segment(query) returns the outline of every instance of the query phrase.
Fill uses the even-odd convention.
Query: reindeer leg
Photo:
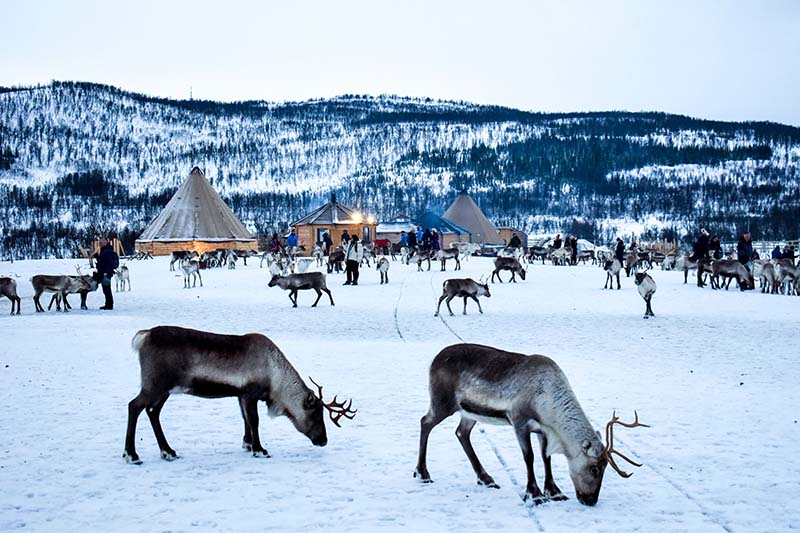
[[[245,420],[250,429],[252,442],[252,451],[254,457],[270,457],[268,451],[262,447],[259,436],[258,428],[259,422],[259,417],[257,408],[258,396],[252,397],[247,397],[243,398],[245,415]]]
[[[437,308],[435,313],[434,315],[435,317],[439,316],[440,306],[443,300],[447,297],[446,295],[442,295],[439,299],[437,304]]]
[[[447,307],[450,314],[450,316],[454,316],[454,313],[453,313],[451,308],[450,305],[451,300],[456,296],[454,295],[449,295],[451,296],[447,297],[446,302]]]
[[[253,451],[252,444],[252,436],[249,425],[247,421],[247,417],[245,407],[245,403],[244,398],[240,396],[238,399],[241,413],[244,423],[244,433],[242,441],[242,448],[247,451],[251,452]]]
[[[322,293],[320,289],[316,288],[313,289],[317,292],[317,297],[312,307],[316,307],[319,300],[320,300],[321,296]]]
[[[458,257],[455,258],[456,267],[455,265],[455,270],[461,270],[461,266],[460,261]]]
[[[426,463],[427,445],[429,435],[432,429],[441,422],[455,412],[455,406],[451,404],[449,405],[442,405],[443,402],[441,398],[435,399],[432,394],[431,401],[431,405],[427,414],[421,418],[420,423],[421,429],[418,459],[418,463],[414,473],[414,478],[419,478],[424,483],[428,483],[432,482]],[[449,402],[452,402],[452,398],[448,398]]]
[[[467,301],[468,296],[464,296],[463,299],[463,315],[466,315]]]
[[[475,296],[469,295],[475,301],[478,306],[480,314],[483,314],[482,308],[479,299]]]
[[[547,443],[547,439],[543,432],[537,434],[539,442],[541,454],[545,469],[544,495],[547,499],[555,501],[563,501],[568,499],[557,486],[554,480],[551,467],[551,457],[546,454]]]
[[[128,417],[127,430],[125,442],[125,449],[122,457],[130,464],[140,464],[142,463],[135,449],[135,437],[137,421],[140,414],[150,402],[149,397],[143,390],[128,404]]]
[[[201,276],[198,269],[198,271],[196,272],[198,279],[200,280],[200,284],[202,288],[203,286],[203,284]]]
[[[651,304],[652,296],[651,294],[647,299],[647,312],[649,315],[654,317],[655,316],[652,310]]]
[[[530,431],[525,423],[518,423],[514,425],[517,438],[522,451],[527,470],[527,483],[526,492],[523,500],[526,501],[532,500],[535,505],[539,505],[547,501],[537,484],[533,468],[534,455],[530,440]]]
[[[297,306],[297,291],[293,289],[291,289],[289,295],[289,297],[293,304],[293,307],[296,308]]]
[[[170,461],[177,459],[178,457],[177,453],[170,447],[165,437],[160,421],[160,413],[163,406],[169,397],[169,393],[167,393],[153,406],[147,407],[146,412],[149,418],[159,447],[161,451],[161,458],[165,460]]]
[[[617,285],[618,285],[617,289],[620,290],[621,288],[620,278],[620,274],[619,271],[616,275],[617,281]],[[612,279],[611,289],[613,290],[613,281]]]
[[[500,488],[491,476],[487,473],[477,457],[470,440],[470,434],[476,423],[475,420],[462,417],[461,421],[458,426],[455,433],[478,478],[478,484],[493,488]]]

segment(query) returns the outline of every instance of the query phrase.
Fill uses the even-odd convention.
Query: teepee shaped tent
[[[478,206],[466,192],[467,191],[461,191],[442,217],[468,230],[471,234],[471,242],[485,244],[503,244],[494,225],[486,218]]]
[[[198,167],[194,167],[190,174],[161,212],[144,231],[136,242],[136,251],[148,251],[154,255],[165,255],[178,250],[195,251],[201,252],[222,248],[257,250],[257,241],[215,191]]]

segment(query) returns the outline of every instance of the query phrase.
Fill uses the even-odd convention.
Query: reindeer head
[[[631,464],[638,467],[643,465],[635,462],[613,448],[613,425],[618,424],[628,428],[649,426],[638,422],[638,415],[635,411],[635,420],[631,423],[621,422],[614,412],[606,427],[606,443],[604,447],[601,441],[599,432],[595,433],[597,438],[585,439],[581,442],[582,452],[575,457],[568,459],[571,479],[575,488],[576,497],[581,504],[591,506],[597,503],[606,466],[610,465],[619,475],[625,478],[630,477],[631,473],[624,472],[616,463],[614,455],[619,456]]]
[[[338,421],[343,417],[349,419],[353,419],[357,411],[352,409],[352,398],[347,402],[337,402],[336,395],[333,400],[327,403],[323,401],[322,386],[316,383],[310,376],[309,379],[318,389],[318,397],[309,388],[308,395],[304,401],[303,407],[306,414],[307,414],[305,427],[301,427],[298,422],[293,420],[297,429],[306,435],[311,440],[314,445],[321,446],[325,446],[327,442],[326,432],[323,414],[323,408],[328,410],[330,418],[337,427],[341,427]]]
[[[273,287],[277,285],[278,284],[278,280],[280,276],[274,273],[271,279],[268,283],[268,287]]]
[[[645,272],[638,272],[635,274],[635,278],[634,282],[637,286],[641,284],[644,280],[647,275],[647,271],[643,271]]]

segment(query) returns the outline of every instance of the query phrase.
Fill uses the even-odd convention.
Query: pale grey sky
[[[0,86],[27,85],[58,79],[100,82],[155,96],[187,98],[191,86],[195,98],[225,101],[255,99],[275,101],[300,100],[344,94],[390,94],[464,100],[537,111],[656,110],[722,120],[768,120],[800,126],[800,0],[728,1],[695,0],[661,1],[449,1],[252,1],[236,0],[150,1],[59,1],[13,0],[2,2],[0,25]]]

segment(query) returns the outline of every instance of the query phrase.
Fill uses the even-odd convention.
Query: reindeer
[[[604,269],[607,273],[607,277],[604,289],[613,289],[613,278],[616,277],[618,287],[618,291],[621,287],[620,280],[620,273],[622,269],[622,266],[619,259],[615,258],[611,260],[606,260],[604,265]],[[610,281],[610,287],[608,286]]]
[[[791,295],[793,293],[798,293],[795,289],[797,279],[800,277],[800,273],[798,273],[798,268],[793,263],[791,259],[781,259],[777,261],[776,270],[776,276],[778,279],[778,286],[781,292]]]
[[[174,265],[177,261],[179,263],[185,259],[190,260],[196,257],[200,257],[197,251],[190,251],[192,252],[184,251],[173,251],[171,254],[170,267],[170,271],[175,271]]]
[[[553,250],[550,254],[550,258],[554,266],[559,265],[568,265],[571,257],[571,248],[565,246],[561,248]]]
[[[292,273],[303,273],[307,272],[310,266],[315,260],[311,257],[295,257],[294,261],[291,269]]]
[[[526,256],[529,263],[533,263],[537,259],[541,259],[543,266],[554,250],[551,246],[533,246],[529,248],[527,256]]]
[[[381,278],[380,284],[384,284],[384,283],[388,284],[389,280],[388,279],[388,271],[390,266],[389,262],[386,257],[382,257],[379,261],[376,262],[376,270],[380,272],[380,280]]]
[[[65,302],[64,311],[67,312],[70,308],[66,303],[66,296],[70,293],[78,293],[82,291],[96,290],[98,282],[94,281],[94,290],[87,279],[91,276],[42,275],[37,275],[30,278],[34,291],[33,299],[37,313],[45,311],[39,300],[42,292],[49,292],[58,293]],[[58,310],[60,310],[60,300],[56,300]]]
[[[184,288],[190,288],[189,283],[191,277],[193,282],[191,288],[194,288],[198,278],[200,281],[201,287],[203,287],[202,279],[199,270],[199,263],[195,260],[183,259],[181,262],[180,267],[183,272],[184,280]]]
[[[467,299],[471,298],[477,303],[480,313],[484,314],[477,296],[491,297],[488,284],[486,284],[482,278],[480,283],[468,278],[466,279],[450,279],[443,282],[443,291],[442,296],[438,299],[437,309],[434,316],[439,316],[439,311],[442,301],[445,300],[450,316],[455,316],[450,306],[450,301],[456,297],[463,297],[464,305],[463,314],[466,315]]]
[[[96,291],[99,285],[96,279],[91,275],[84,275],[81,270],[81,266],[76,266],[77,276],[68,276],[69,278],[86,285],[77,290],[78,285],[67,291],[67,295],[63,295],[64,312],[68,311],[72,309],[67,298],[68,294],[72,294],[79,293],[81,300],[80,308],[83,310],[88,310],[87,301],[88,292],[92,292]],[[55,292],[52,297],[47,309],[49,311],[55,302],[57,311],[61,311],[61,306],[62,296],[61,292]]]
[[[343,417],[352,419],[357,411],[352,409],[352,402],[323,402],[321,385],[318,397],[305,385],[297,372],[274,343],[263,335],[255,333],[244,335],[224,335],[170,326],[161,326],[137,332],[132,339],[132,347],[138,354],[141,371],[141,391],[128,405],[128,421],[123,457],[129,464],[142,464],[135,448],[135,436],[138,417],[146,408],[160,451],[161,458],[168,461],[178,458],[177,453],[169,446],[160,423],[160,412],[171,393],[185,393],[206,398],[237,397],[244,422],[243,448],[256,457],[269,457],[269,453],[262,445],[259,435],[258,401],[265,401],[271,416],[287,416],[298,431],[307,436],[316,447],[328,444],[322,409],[328,409],[332,422],[340,428],[339,420]]]
[[[739,261],[733,260],[722,259],[713,262],[710,267],[712,272],[711,285],[713,289],[720,289],[724,284],[727,291],[732,280],[735,278],[741,291],[754,288],[754,282],[751,275]],[[727,283],[719,283],[720,276],[727,279]]]
[[[639,257],[637,252],[631,250],[625,257],[625,267],[626,277],[630,277],[631,271],[635,274],[638,270]]]
[[[432,481],[426,465],[427,442],[431,429],[457,411],[462,419],[455,433],[478,478],[478,484],[494,488],[499,486],[482,466],[471,444],[470,435],[477,421],[513,426],[527,467],[527,483],[524,501],[532,500],[537,505],[549,500],[558,501],[568,499],[556,485],[551,471],[551,456],[557,452],[566,455],[577,499],[584,505],[595,505],[598,500],[605,468],[610,464],[623,478],[631,475],[618,467],[613,456],[617,455],[636,466],[640,466],[613,448],[613,428],[616,423],[627,427],[650,427],[638,422],[638,415],[632,424],[623,423],[614,415],[606,426],[606,445],[601,444],[599,432],[595,432],[573,392],[565,375],[555,362],[544,356],[513,353],[486,346],[465,343],[446,347],[434,358],[429,371],[430,409],[422,418],[418,462],[414,475],[424,482]],[[529,438],[532,432],[537,434],[545,470],[544,494],[537,485],[533,468],[534,452]]]
[[[18,296],[16,291],[17,285],[15,280],[9,277],[0,277],[0,297],[5,296],[11,301],[11,315],[15,315],[15,306],[16,308],[16,314],[19,315],[21,310],[21,298]]]
[[[116,281],[116,288],[117,292],[124,290],[127,282],[128,290],[129,291],[131,290],[130,281],[130,274],[129,270],[127,266],[123,264],[115,273]]]
[[[430,271],[431,265],[431,258],[432,254],[431,250],[417,250],[416,255],[418,268],[418,272],[423,271],[422,266],[423,261],[427,261],[427,270]]]
[[[228,269],[231,270],[236,268],[236,263],[238,259],[238,255],[236,253],[233,249],[229,249],[224,252],[224,262],[228,264]]]
[[[299,290],[308,290],[313,289],[317,294],[317,298],[312,306],[316,308],[321,296],[323,290],[329,297],[331,306],[335,305],[330,291],[326,286],[326,281],[325,274],[318,272],[295,274],[284,276],[273,275],[268,284],[269,287],[279,286],[283,290],[290,290],[289,297],[293,304],[294,309],[297,307],[297,295]]]
[[[338,247],[333,251],[332,251],[328,257],[327,271],[330,275],[334,270],[338,273],[344,270],[345,254],[344,250]]]
[[[312,251],[311,256],[316,260],[316,266],[320,267],[323,265],[324,251],[320,245],[315,245]]]
[[[651,306],[652,295],[656,292],[657,286],[653,278],[646,272],[636,272],[634,282],[637,286],[638,291],[640,295],[644,300],[646,304],[646,311],[643,318],[647,319],[654,315]]]
[[[698,261],[692,260],[689,255],[684,255],[676,258],[674,265],[675,270],[683,271],[684,275],[684,283],[686,284],[688,281],[688,270],[696,270],[698,266]],[[702,286],[702,278],[698,278],[698,286]]]
[[[759,278],[761,285],[761,292],[764,293],[768,291],[772,294],[778,294],[779,283],[775,265],[768,261],[763,263],[760,269]],[[755,268],[752,274],[756,275]]]
[[[510,258],[498,257],[494,259],[495,270],[492,273],[491,282],[494,283],[495,274],[498,280],[503,283],[501,278],[499,272],[503,270],[508,270],[512,272],[512,275],[510,281],[516,283],[515,275],[519,274],[523,281],[526,279],[526,272],[517,259]]]
[[[234,251],[237,257],[242,258],[244,266],[247,266],[247,259],[250,257],[254,257],[258,255],[258,253],[252,250],[235,249]]]
[[[446,261],[449,259],[454,259],[456,265],[454,270],[461,270],[461,265],[459,257],[459,250],[450,248],[449,250],[443,249],[439,250],[436,255],[436,259],[441,260],[441,271],[446,271]]]

